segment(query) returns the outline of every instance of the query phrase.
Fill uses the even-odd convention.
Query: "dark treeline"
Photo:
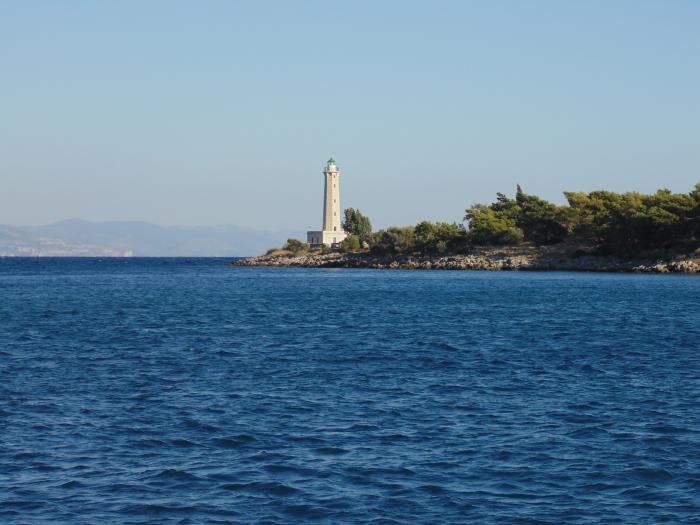
[[[700,245],[700,182],[689,194],[675,194],[665,189],[649,195],[632,192],[621,194],[607,191],[581,192],[564,192],[568,205],[556,205],[534,195],[525,194],[519,186],[513,199],[499,192],[495,202],[488,205],[476,204],[467,209],[463,220],[467,224],[421,222],[415,226],[390,228],[369,234],[363,233],[362,239],[372,252],[380,254],[436,254],[459,253],[474,245],[514,245],[526,242],[537,245],[572,242],[589,247],[599,254],[632,254],[648,250],[692,251]]]

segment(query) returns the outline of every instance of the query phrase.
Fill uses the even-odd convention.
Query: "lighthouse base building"
[[[347,232],[343,231],[341,223],[340,206],[340,177],[341,173],[338,169],[334,160],[331,157],[328,161],[323,173],[324,177],[323,229],[319,231],[307,231],[307,243],[312,247],[319,247],[326,246],[335,247],[347,237]]]

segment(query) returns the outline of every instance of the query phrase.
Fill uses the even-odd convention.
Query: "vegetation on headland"
[[[291,238],[280,248],[275,248],[269,249],[266,253],[266,255],[291,255],[295,256],[304,254],[309,252],[310,248],[309,244],[303,242],[297,239]]]
[[[344,212],[344,220],[342,224],[343,229],[351,236],[354,236],[360,244],[370,240],[372,233],[372,228],[370,219],[354,208],[347,208]]]
[[[693,191],[681,195],[663,189],[649,195],[633,192],[621,194],[607,191],[581,192],[565,192],[567,205],[556,205],[537,196],[526,194],[518,185],[514,199],[499,192],[495,202],[488,204],[474,204],[465,211],[464,224],[420,221],[416,226],[387,228],[373,234],[369,242],[370,250],[378,254],[412,254],[430,255],[466,253],[473,246],[519,245],[526,242],[536,246],[551,245],[566,242],[580,245],[599,255],[633,256],[646,250],[666,250],[671,252],[688,253],[700,247],[700,182]]]
[[[532,195],[525,194],[519,186],[514,200],[499,193],[496,202],[488,206],[475,205],[466,210],[465,220],[469,223],[468,239],[475,244],[516,244],[524,240],[539,245],[554,244],[570,240],[597,248],[601,254],[614,253],[634,253],[641,250],[658,248],[671,249],[684,249],[697,247],[700,236],[700,182],[692,192],[685,194],[675,194],[665,189],[649,195],[632,192],[621,194],[607,191],[581,192],[564,192],[568,205],[558,206]]]
[[[662,253],[691,253],[700,247],[700,182],[691,192],[679,194],[663,189],[653,194],[630,192],[620,194],[608,191],[580,192],[564,192],[568,204],[557,205],[534,195],[526,194],[518,185],[514,199],[498,192],[495,202],[488,204],[475,204],[466,209],[463,223],[452,223],[423,221],[414,226],[391,227],[372,233],[370,221],[357,210],[350,208],[345,211],[344,229],[351,234],[338,248],[345,252],[369,251],[373,255],[412,255],[425,256],[466,254],[476,246],[511,246],[518,245],[547,246],[565,243],[580,246],[585,253],[596,255],[615,255],[623,257],[633,257],[643,252],[656,251]],[[309,245],[290,238],[283,249],[286,254],[301,254],[310,252]]]

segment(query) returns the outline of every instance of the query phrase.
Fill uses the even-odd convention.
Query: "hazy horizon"
[[[207,256],[226,257],[260,255],[272,247],[282,245],[288,238],[297,236],[297,232],[290,230],[265,230],[233,225],[165,226],[143,221],[117,221],[93,222],[80,219],[70,219],[45,225],[35,226],[16,226],[0,224],[0,257],[8,256],[90,256],[94,257],[115,256],[181,256],[188,257]]]
[[[360,208],[377,227],[415,223],[421,219],[459,221],[470,203],[492,201],[496,192],[513,193],[518,182],[528,192],[562,203],[564,190],[654,191],[662,187],[687,193],[700,178],[700,69],[699,2],[624,1],[614,2],[561,3],[552,1],[335,3],[319,2],[127,2],[114,3],[11,1],[0,4],[0,113],[0,224],[38,226],[72,218],[94,221],[143,221],[165,226],[224,225],[303,232],[320,227],[324,160],[333,155],[343,171],[341,206]]]

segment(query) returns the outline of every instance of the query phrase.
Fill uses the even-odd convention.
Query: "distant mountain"
[[[299,236],[299,232],[279,232],[261,231],[230,225],[190,227],[178,226],[166,227],[144,222],[92,222],[76,219],[71,219],[44,226],[24,227],[0,225],[0,256],[223,256],[245,256],[263,253],[268,248],[281,245],[288,237]]]

